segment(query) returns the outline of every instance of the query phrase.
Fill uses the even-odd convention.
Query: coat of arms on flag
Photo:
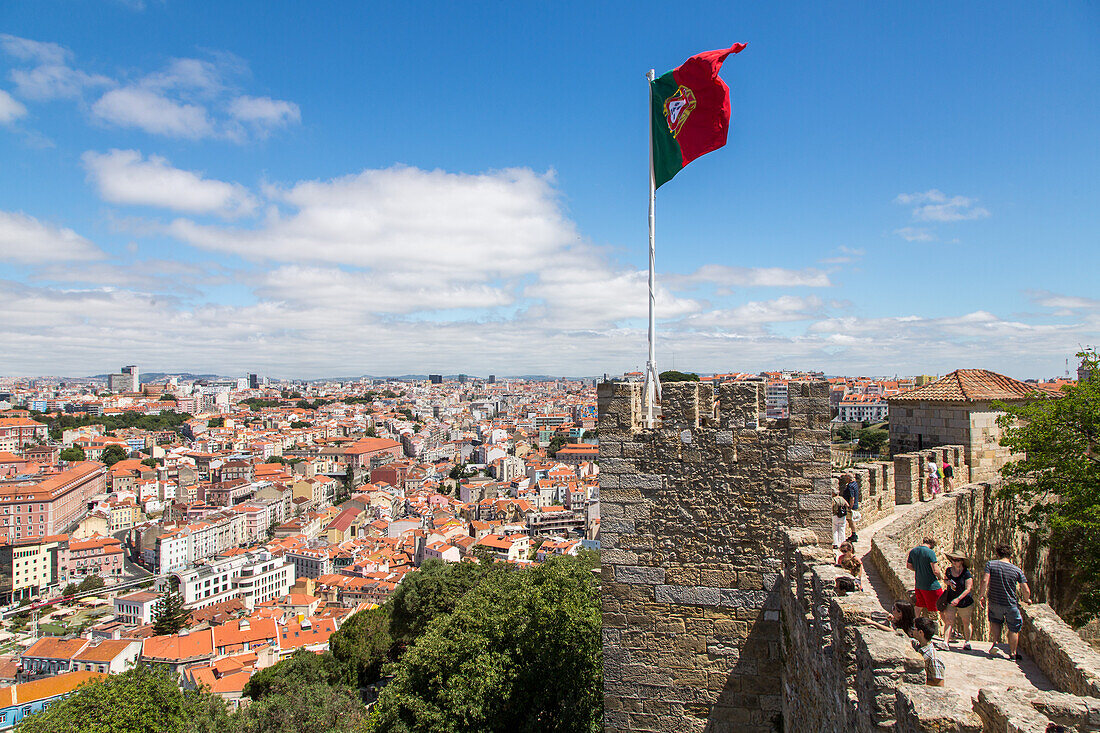
[[[695,95],[690,88],[680,85],[675,93],[664,102],[664,114],[670,132],[674,138],[678,137],[679,133],[690,114],[696,105]]]

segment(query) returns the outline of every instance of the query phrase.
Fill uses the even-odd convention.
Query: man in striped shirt
[[[997,645],[1000,641],[1002,626],[1007,626],[1009,658],[1020,661],[1021,657],[1017,650],[1019,635],[1023,623],[1019,602],[1029,603],[1030,597],[1030,589],[1024,572],[1010,561],[1011,551],[1007,545],[998,545],[993,550],[998,559],[990,561],[986,564],[982,587],[982,601],[987,603],[987,608],[992,644],[989,651],[990,656],[997,654]],[[1017,597],[1017,588],[1021,594]]]

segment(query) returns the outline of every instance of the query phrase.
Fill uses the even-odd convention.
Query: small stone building
[[[985,481],[998,476],[999,467],[1012,458],[1010,452],[999,444],[1000,430],[995,421],[1000,413],[991,407],[992,401],[1022,402],[1035,392],[1035,386],[984,369],[958,369],[931,383],[888,398],[890,451],[894,455],[950,444],[962,444],[965,450],[965,459],[971,470],[970,481]]]

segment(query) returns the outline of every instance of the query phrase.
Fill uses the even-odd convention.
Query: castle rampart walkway
[[[989,641],[976,639],[971,644],[972,650],[964,651],[959,643],[941,655],[946,667],[946,687],[976,700],[981,687],[1006,688],[1010,687],[1031,690],[1051,690],[1055,688],[1030,657],[1026,657],[1019,663],[1005,657],[991,658],[987,655]],[[856,554],[862,559],[865,574],[864,591],[876,599],[883,611],[889,610],[896,598],[884,580],[872,558],[871,543],[873,537],[907,513],[921,507],[922,503],[896,505],[893,513],[860,531],[856,544]],[[971,569],[976,577],[976,592],[985,558],[972,558]],[[974,614],[984,613],[984,609],[975,608]],[[944,496],[930,501],[947,501]]]

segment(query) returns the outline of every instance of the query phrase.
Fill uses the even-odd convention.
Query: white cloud
[[[719,329],[735,333],[755,332],[773,323],[810,320],[824,314],[824,303],[818,296],[801,297],[786,295],[778,298],[765,301],[751,301],[733,308],[713,310],[693,315],[683,320],[682,326],[695,329]]]
[[[894,234],[899,236],[908,241],[936,241],[936,236],[926,229],[910,227],[905,227],[894,230]]]
[[[148,89],[136,87],[128,87],[109,91],[92,106],[92,113],[97,119],[122,127],[137,128],[149,133],[183,138],[196,139],[211,136],[214,132],[214,127],[204,106],[177,102]]]
[[[6,91],[0,89],[0,124],[7,124],[25,115],[27,111],[25,106],[15,99]]]
[[[485,284],[441,284],[426,281],[424,277],[381,277],[368,273],[346,271],[338,268],[287,265],[264,273],[255,292],[263,299],[289,304],[295,307],[321,307],[330,308],[346,317],[352,314],[407,314],[428,311],[442,311],[456,309],[487,309],[510,305],[515,302],[515,295],[508,289]]]
[[[838,255],[818,260],[819,264],[824,264],[831,265],[852,263],[862,258],[865,254],[865,250],[861,248],[850,248],[842,245],[837,247]]]
[[[703,284],[709,284],[725,288],[742,287],[832,287],[827,272],[813,268],[807,268],[798,270],[775,267],[749,268],[714,264],[708,264],[687,275],[667,275],[661,278],[673,287],[680,288]]]
[[[914,205],[913,218],[918,221],[941,222],[950,222],[979,219],[989,217],[990,213],[987,209],[977,206],[977,199],[961,196],[948,197],[936,188],[922,193],[900,194],[896,197],[895,202],[904,205]]]
[[[53,43],[36,41],[7,34],[0,34],[0,47],[8,54],[20,60],[41,64],[59,65],[67,63],[72,57],[72,53],[60,45]]]
[[[112,203],[151,206],[186,212],[233,217],[252,213],[257,206],[257,201],[243,185],[205,178],[201,174],[172,167],[166,159],[151,154],[146,160],[139,151],[114,149],[106,153],[87,152],[81,157],[90,179],[95,183],[101,196]]]
[[[99,248],[70,229],[54,227],[43,223],[28,215],[21,213],[0,211],[0,261],[30,264],[63,261],[83,261],[100,259],[105,255]]]
[[[1065,295],[1046,292],[1032,293],[1032,299],[1039,305],[1043,307],[1070,310],[1100,310],[1100,300],[1086,297]]]
[[[268,97],[251,97],[242,95],[232,100],[229,105],[229,113],[237,120],[258,125],[267,128],[284,126],[292,122],[300,122],[301,117],[298,105],[282,100],[275,100]]]
[[[287,189],[267,186],[264,193],[290,211],[272,210],[260,228],[250,229],[200,225],[184,218],[171,223],[169,233],[197,247],[239,255],[257,261],[340,264],[371,269],[375,272],[418,272],[426,281],[441,282],[470,281],[485,282],[495,277],[521,275],[564,264],[578,238],[572,223],[561,213],[550,175],[539,175],[528,169],[511,169],[475,175],[395,167],[324,181],[302,181]]]
[[[32,65],[26,68],[13,69],[10,74],[19,94],[27,99],[42,100],[78,97],[85,88],[108,85],[113,83],[108,77],[86,73],[73,68],[70,63],[73,57],[71,52],[58,44],[31,40],[9,35],[0,35],[0,46],[8,55]]]
[[[88,73],[74,66],[72,52],[60,45],[0,34],[0,49],[22,64],[9,73],[20,96],[31,100],[80,99],[88,88],[110,88],[90,108],[93,119],[109,125],[141,130],[150,134],[187,139],[213,138],[243,142],[253,137],[264,138],[276,129],[300,122],[302,113],[295,103],[264,96],[251,96],[241,93],[240,80],[248,76],[248,64],[242,59],[228,52],[205,51],[205,58],[171,58],[161,70],[116,80],[99,74]]]

